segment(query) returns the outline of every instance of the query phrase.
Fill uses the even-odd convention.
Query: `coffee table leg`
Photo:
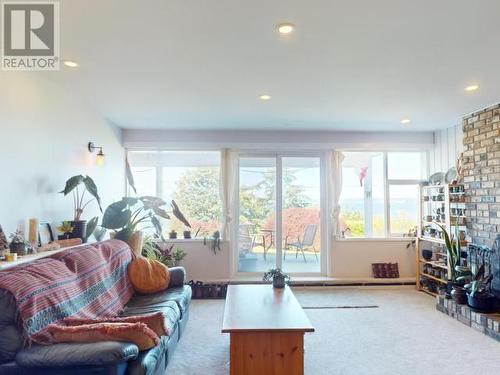
[[[230,363],[231,375],[260,375],[264,374],[285,375],[304,375],[304,359],[303,332],[268,332],[232,332],[230,339]]]

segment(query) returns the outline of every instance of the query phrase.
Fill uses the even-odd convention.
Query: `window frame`
[[[219,154],[219,175],[222,161],[222,150],[219,148],[200,149],[194,148],[153,148],[128,148],[125,150],[126,158],[129,161],[129,153],[132,152],[201,152],[215,152]],[[163,195],[163,170],[164,166],[158,163],[151,163],[150,167],[155,169],[156,177],[155,196],[160,197]],[[203,242],[204,238],[197,238],[187,239],[179,238],[174,240],[177,241]],[[131,186],[129,185],[125,175],[125,182],[126,188],[125,190],[126,196],[131,196],[132,192]],[[223,232],[220,227],[222,226],[222,220],[219,223],[219,228],[221,235],[221,241],[225,241],[229,239],[223,237]],[[167,237],[165,241],[170,241]],[[134,164],[129,166],[133,168]],[[220,183],[220,174],[219,176],[219,185]],[[223,204],[221,200],[221,208]]]
[[[403,239],[407,240],[409,237],[403,237],[400,233],[392,235],[390,225],[390,213],[391,207],[390,190],[390,186],[419,185],[426,180],[422,179],[389,179],[389,166],[388,157],[389,153],[421,153],[421,161],[422,175],[427,175],[429,170],[428,159],[428,150],[376,150],[368,149],[364,150],[358,149],[352,150],[346,149],[340,151],[347,153],[361,153],[378,152],[383,155],[383,165],[382,172],[383,176],[384,206],[384,236],[382,237],[366,236],[362,237],[342,238],[342,240],[374,240]],[[372,233],[372,228],[370,227],[373,222],[373,216],[368,220],[364,217],[364,227],[365,233]],[[364,199],[373,200],[373,195],[366,196],[365,194]]]

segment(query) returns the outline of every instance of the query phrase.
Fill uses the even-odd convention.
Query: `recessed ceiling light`
[[[291,23],[282,23],[278,25],[278,32],[283,35],[286,35],[292,33],[295,27],[295,25]]]
[[[264,95],[260,95],[260,99],[263,100],[270,100],[271,98],[271,96],[267,94],[262,94]]]
[[[465,91],[471,92],[476,91],[479,89],[479,85],[475,84],[471,85],[470,85],[465,88]]]
[[[79,66],[79,64],[77,62],[69,60],[65,60],[64,59],[63,64],[68,67],[75,68]]]
[[[412,121],[411,120],[407,118],[403,118],[401,121],[401,124],[408,124]]]

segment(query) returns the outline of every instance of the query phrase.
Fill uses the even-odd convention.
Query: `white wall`
[[[415,251],[413,247],[406,248],[407,241],[403,241],[391,239],[378,239],[374,240],[358,239],[336,241],[329,252],[328,276],[349,281],[372,279],[371,263],[393,263],[397,262],[399,266],[400,278],[415,278]],[[234,275],[231,274],[231,262],[229,242],[223,242],[221,251],[214,254],[210,248],[204,245],[201,241],[193,240],[175,240],[176,247],[182,248],[187,254],[181,265],[186,268],[188,280],[214,281],[231,279]]]
[[[93,178],[98,186],[104,207],[117,198],[121,197],[124,191],[124,151],[121,145],[120,132],[114,129],[75,98],[76,94],[66,91],[36,73],[0,72],[0,170],[2,174],[0,185],[0,222],[5,232],[10,233],[20,226],[23,227],[29,218],[36,217],[40,220],[53,222],[72,219],[72,199],[57,193],[64,187],[65,180],[74,174],[87,174]],[[90,140],[103,147],[107,163],[101,167],[95,166],[95,156],[88,152],[87,144]],[[88,219],[98,213],[97,206],[92,206],[83,216]]]
[[[434,148],[430,151],[429,164],[430,175],[437,172],[446,172],[450,167],[455,166],[457,157],[463,150],[463,136],[462,127],[461,124],[445,129],[439,130],[434,132],[435,141]]]
[[[416,262],[415,249],[412,247],[406,249],[407,241],[376,239],[372,240],[364,239],[357,240],[353,239],[336,241],[330,253],[330,271],[332,277],[346,279],[366,279],[372,277],[371,263],[398,263],[400,278],[416,277]]]

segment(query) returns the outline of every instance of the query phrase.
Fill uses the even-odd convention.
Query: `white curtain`
[[[223,209],[222,222],[222,237],[227,240],[232,240],[232,216],[235,211],[235,197],[238,180],[238,172],[239,154],[237,151],[229,149],[221,149],[221,161],[220,178],[219,191]]]
[[[332,151],[329,156],[330,165],[329,172],[328,180],[330,188],[329,197],[330,202],[329,207],[331,207],[332,233],[333,237],[336,238],[340,236],[340,224],[339,220],[340,210],[340,197],[342,189],[342,161],[344,160],[344,156],[342,152],[338,151]]]

